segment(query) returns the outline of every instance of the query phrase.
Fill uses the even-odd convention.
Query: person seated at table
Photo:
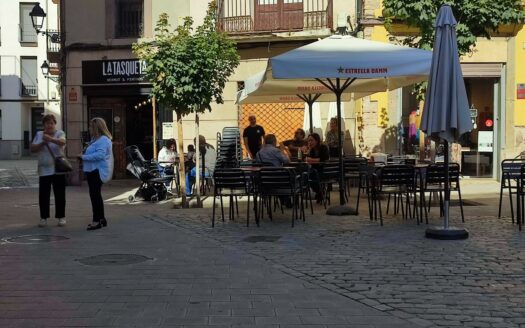
[[[328,147],[330,157],[334,157],[338,158],[339,157],[338,146],[338,135],[337,130],[338,119],[334,117],[330,119],[330,128],[328,132],[327,130],[326,137],[326,143]],[[345,132],[341,131],[341,136],[343,143],[344,141],[344,133]]]
[[[271,164],[276,167],[281,167],[290,162],[289,153],[285,146],[277,147],[277,140],[274,134],[269,134],[264,136],[264,144],[261,149],[257,152],[256,157],[256,161],[260,163],[267,163]],[[286,196],[279,196],[281,203],[285,205],[287,208],[291,208],[292,206],[291,198]]]
[[[173,139],[168,139],[166,143],[161,149],[158,154],[158,163],[162,168],[165,174],[169,175],[173,175],[174,171],[174,166],[178,161],[178,154],[176,151],[176,141]]]
[[[205,137],[199,134],[199,141],[200,161],[201,161],[199,165],[200,169],[200,174],[205,178],[209,178],[213,176],[213,174],[217,158],[217,154],[213,146],[207,143]],[[186,195],[191,196],[192,194],[193,184],[195,183],[196,173],[196,167],[193,167],[186,175]],[[202,162],[204,158],[204,167]],[[196,142],[196,140],[193,141]]]
[[[302,149],[306,157],[305,162],[311,165],[310,177],[312,190],[317,194],[315,198],[318,204],[322,201],[323,197],[319,181],[319,174],[321,173],[322,167],[321,163],[327,161],[329,158],[329,151],[327,146],[321,143],[320,135],[316,133],[313,133],[308,136],[307,140],[308,146]]]
[[[185,163],[185,168],[186,172],[190,171],[195,165],[194,164],[194,157],[196,153],[195,148],[196,147],[192,144],[189,144],[187,147],[187,152],[185,155],[185,160],[184,165]]]
[[[291,157],[298,158],[298,152],[302,147],[307,146],[307,142],[305,139],[305,132],[303,129],[299,128],[295,131],[294,135],[294,139],[287,140],[282,143],[283,145],[287,147],[290,153]]]
[[[269,134],[264,136],[264,144],[260,150],[257,153],[255,157],[256,161],[260,163],[270,163],[274,166],[280,167],[290,162],[289,154],[286,148],[283,145],[281,148],[277,148],[277,140],[274,134]]]

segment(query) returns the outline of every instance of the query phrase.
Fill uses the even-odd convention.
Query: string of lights
[[[138,110],[142,107],[148,105],[146,104],[151,104],[152,101],[150,97],[148,100],[143,100],[145,101],[140,102],[134,106],[135,111],[136,110]]]

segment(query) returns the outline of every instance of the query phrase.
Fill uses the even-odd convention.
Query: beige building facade
[[[80,152],[87,139],[88,122],[91,117],[98,116],[104,117],[113,133],[117,175],[124,177],[126,163],[124,147],[137,144],[146,158],[153,158],[153,116],[152,105],[149,100],[150,85],[141,78],[142,63],[137,60],[131,50],[132,43],[153,37],[155,23],[160,13],[167,12],[173,29],[187,16],[192,16],[197,26],[202,22],[209,1],[181,0],[80,0],[75,2],[75,6],[65,6],[65,77],[64,86],[66,93],[64,97],[68,138],[68,155],[72,157]],[[356,5],[355,1],[341,0],[219,0],[218,29],[227,33],[237,41],[241,62],[224,89],[224,104],[214,104],[212,111],[200,116],[200,131],[212,145],[223,128],[229,126],[245,127],[245,117],[251,112],[259,116],[258,123],[264,126],[267,133],[275,133],[281,141],[292,137],[295,129],[303,127],[304,103],[288,104],[238,105],[236,101],[237,92],[249,76],[264,70],[268,58],[336,33],[346,33],[350,28],[349,22],[355,21]],[[158,108],[156,112],[158,145],[173,134],[173,130],[168,123],[172,121],[171,109]],[[356,129],[353,103],[345,103],[345,125],[348,151],[353,151],[352,144]],[[194,115],[184,118],[184,147],[192,143],[195,136]],[[320,104],[318,129],[324,135],[330,110],[330,104]]]
[[[155,23],[160,13],[168,12],[173,29],[186,16],[193,16],[196,26],[202,22],[209,1],[127,0],[85,0],[64,8],[65,20],[66,71],[64,102],[66,127],[69,138],[68,152],[71,157],[77,154],[85,141],[89,118],[95,116],[106,117],[114,134],[118,173],[125,176],[124,147],[137,144],[147,159],[153,157],[153,112],[149,97],[150,85],[141,78],[142,65],[131,52],[132,43],[153,37]],[[383,24],[381,0],[219,0],[218,27],[236,40],[241,62],[224,89],[224,104],[214,104],[212,111],[200,116],[200,131],[212,145],[224,127],[233,126],[245,128],[247,115],[254,113],[267,132],[276,134],[280,141],[291,138],[296,128],[304,127],[305,103],[242,105],[236,104],[236,96],[247,78],[265,69],[268,58],[336,33],[356,32],[358,37],[384,42],[392,42]],[[475,49],[461,60],[474,122],[477,128],[461,140],[461,147],[457,146],[457,159],[462,165],[463,175],[475,177],[497,177],[501,159],[512,157],[525,149],[525,98],[525,42],[525,33],[520,25],[504,27],[489,40],[479,39]],[[421,117],[420,104],[411,93],[410,87],[369,96],[344,105],[345,152],[369,155],[375,152],[395,154],[432,153],[435,145],[426,142],[417,128]],[[175,133],[168,123],[172,121],[171,109],[157,108],[156,116],[157,146]],[[324,135],[333,112],[333,103],[318,103],[316,107],[316,132]],[[195,135],[194,114],[184,118],[184,145],[191,144]],[[415,31],[401,26],[393,33],[397,38]]]

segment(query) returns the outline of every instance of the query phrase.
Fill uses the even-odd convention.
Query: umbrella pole
[[[341,105],[341,95],[342,91],[340,85],[340,79],[337,77],[336,82],[337,89],[336,96],[337,112],[338,122],[337,126],[338,136],[338,147],[339,165],[340,171],[339,178],[339,182],[340,204],[341,206],[345,204],[344,172],[343,154],[343,141],[341,137],[342,128]]]
[[[314,133],[313,132],[313,102],[308,102],[309,118],[309,126],[310,134]]]
[[[469,232],[464,228],[458,227],[454,227],[450,226],[449,221],[449,210],[450,192],[449,169],[449,143],[445,139],[444,150],[445,151],[444,158],[445,192],[445,196],[443,212],[443,227],[431,227],[426,229],[425,236],[430,239],[453,240],[467,239],[469,236]]]
[[[345,184],[344,175],[344,167],[342,151],[343,141],[341,137],[342,128],[341,117],[341,95],[357,78],[349,78],[344,81],[343,85],[341,85],[341,78],[335,78],[335,84],[329,78],[324,81],[320,79],[315,79],[333,92],[336,96],[338,124],[338,148],[339,154],[338,153],[339,164],[339,187],[340,205],[330,207],[325,214],[330,215],[339,216],[354,215],[358,215],[358,213],[355,209],[345,205],[345,191],[344,182]]]
[[[309,134],[311,134],[314,132],[313,127],[313,105],[321,95],[322,94],[297,94],[297,96],[308,104],[309,116]]]
[[[445,190],[445,196],[443,213],[444,215],[444,229],[448,229],[449,227],[449,207],[450,195],[449,172],[449,144],[447,140],[445,140],[444,143],[444,158]]]

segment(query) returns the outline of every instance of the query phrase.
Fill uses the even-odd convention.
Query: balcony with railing
[[[47,36],[46,40],[47,46],[46,44],[47,50],[47,58],[50,63],[58,63],[60,60],[60,52],[61,48],[60,39],[60,32],[57,30],[47,30],[48,35]]]
[[[23,97],[37,97],[38,93],[38,87],[35,85],[24,84],[22,81],[20,84],[21,88],[20,89],[20,95]]]
[[[115,36],[118,38],[138,38],[143,36],[143,32],[144,10],[144,5],[142,0],[134,0],[130,1],[119,1],[118,4],[115,29]]]
[[[288,32],[313,31],[324,29],[332,29],[333,21],[333,13],[332,0],[218,0],[218,16],[217,29],[222,32],[225,32],[233,36],[237,35],[239,36],[252,34],[266,34]]]

